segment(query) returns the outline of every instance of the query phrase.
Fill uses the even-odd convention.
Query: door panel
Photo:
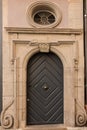
[[[27,125],[33,125],[50,124],[62,124],[63,122],[64,115],[63,106],[64,106],[63,103],[63,65],[60,59],[54,54],[50,52],[51,53],[38,53],[33,56],[29,61],[27,67],[27,113],[26,111],[27,117]]]

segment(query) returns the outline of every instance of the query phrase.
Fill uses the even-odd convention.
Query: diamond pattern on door
[[[64,115],[63,106],[64,108],[63,99],[64,101],[63,96],[63,65],[61,61],[58,56],[57,56],[53,53],[49,52],[51,53],[38,53],[31,57],[31,58],[28,63],[27,68],[27,113],[27,125],[33,125],[50,124],[62,124],[63,122]]]

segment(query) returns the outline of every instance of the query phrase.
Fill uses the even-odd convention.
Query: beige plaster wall
[[[19,0],[8,0],[8,26],[15,27],[31,27],[29,28],[33,27],[28,23],[26,16],[27,10],[30,4],[34,2],[36,2],[39,0],[21,0],[23,1]],[[68,14],[67,16],[68,12],[68,1],[66,0],[60,0],[62,1],[58,0],[50,0],[50,2],[52,2],[58,5],[59,8],[61,9],[63,17],[62,20],[61,25],[60,23],[59,27],[67,27],[68,25]],[[45,0],[41,0],[43,1]]]
[[[70,0],[53,0],[55,1],[50,0],[50,2],[55,2],[53,3],[57,4],[60,9],[62,13],[62,20],[60,24],[59,23],[58,28],[68,28],[66,27],[73,28],[82,28],[83,26],[83,18],[82,20],[83,14],[83,5],[82,7],[83,3],[82,3],[83,1],[82,0],[78,0],[74,1]],[[22,0],[16,1],[18,0],[8,0],[8,21],[7,26],[14,27],[12,26],[17,27],[28,27],[32,28],[32,27],[28,22],[26,16],[27,9],[31,3],[38,1],[39,0],[26,0],[26,1],[24,0],[20,1]]]
[[[68,23],[69,23],[68,27],[73,28],[83,28],[83,0],[68,0],[69,2],[69,7],[68,14],[69,12],[68,16],[69,15],[68,19]]]

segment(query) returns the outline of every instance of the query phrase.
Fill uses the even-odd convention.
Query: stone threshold
[[[13,129],[6,129],[9,130],[87,130],[87,127],[69,127],[57,126],[59,125],[55,126],[51,125],[53,126],[35,126],[23,128],[15,129],[11,128]],[[0,125],[0,130],[6,130],[4,129],[3,129]]]
[[[30,126],[23,129],[21,128],[16,130],[87,130],[87,127],[68,127],[61,125],[47,125],[43,126],[45,125],[42,125],[38,126]]]
[[[78,128],[74,127],[70,127],[62,128],[63,127],[55,128],[38,128],[37,126],[37,129],[36,128],[34,129],[35,128],[30,129],[32,128],[28,128],[22,129],[23,128],[17,129],[15,130],[86,130],[87,130],[87,127],[76,127]]]
[[[65,126],[61,125],[53,125],[49,124],[51,125],[39,125],[38,127],[38,125],[26,127],[24,130],[67,130],[67,128]]]
[[[87,127],[67,127],[67,130],[87,130]]]

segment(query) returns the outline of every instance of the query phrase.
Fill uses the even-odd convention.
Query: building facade
[[[84,89],[85,80],[84,82],[84,56],[83,17],[83,0],[47,0],[3,0],[2,4],[3,6],[3,40],[2,44],[3,52],[2,51],[3,57],[3,107],[1,115],[1,129],[15,130],[21,129],[22,130],[40,129],[65,130],[75,129],[75,127],[79,127],[86,126],[87,122],[87,116],[84,104],[85,100]],[[83,129],[82,127],[78,129]]]

